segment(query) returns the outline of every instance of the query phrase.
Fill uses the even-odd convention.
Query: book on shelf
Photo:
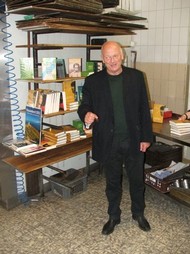
[[[42,113],[44,114],[48,114],[50,111],[52,107],[51,92],[51,90],[49,89],[39,89],[39,101],[41,105],[40,106],[41,110],[42,108]]]
[[[98,72],[102,70],[103,70],[104,66],[103,62],[101,61],[87,61],[86,64],[86,72],[89,73]]]
[[[61,127],[59,129],[51,128],[47,128],[42,130],[42,133],[43,139],[48,140],[50,142],[54,142],[56,145],[61,144],[65,144],[67,141],[67,137],[65,131],[63,131]]]
[[[67,140],[68,142],[72,142],[80,139],[80,134],[74,137],[72,137],[70,133],[68,134],[67,135]]]
[[[56,58],[54,57],[50,57],[46,58],[42,58],[42,80],[56,80],[57,75],[56,68]]]
[[[77,100],[79,104],[81,103],[82,99],[82,93],[83,85],[79,85],[78,87],[77,85]]]
[[[67,109],[66,96],[65,91],[61,91],[60,94],[60,109],[66,111]]]
[[[46,137],[43,137],[40,144],[42,146],[47,150],[53,149],[57,147],[57,146],[56,142],[45,138]]]
[[[59,128],[46,128],[42,130],[42,133],[53,137],[55,136],[56,137],[60,137],[65,135],[65,132],[63,128],[62,127],[61,125]]]
[[[56,64],[57,78],[60,79],[65,78],[67,73],[66,72],[65,60],[63,59],[56,58]]]
[[[62,125],[62,128],[65,133],[74,133],[78,132],[77,128],[76,128],[72,125],[70,124],[66,124],[68,125]]]
[[[94,72],[95,70],[95,63],[92,61],[87,61],[86,64],[86,71],[89,72]]]
[[[81,77],[82,63],[82,59],[80,58],[69,58],[68,61],[68,67],[69,73],[69,77]]]
[[[38,107],[38,91],[36,90],[28,90],[27,105],[33,107]]]
[[[101,61],[94,61],[95,66],[94,67],[94,72],[98,72],[102,70],[103,70],[104,66],[104,63]]]
[[[25,121],[25,139],[30,141],[31,142],[36,144],[40,144],[41,140],[42,119],[42,111],[40,108],[34,107],[26,106]]]
[[[181,135],[186,135],[190,134],[190,121],[186,120],[182,121],[183,120],[171,120],[169,121],[170,127],[170,132],[173,134],[183,136]]]
[[[19,151],[19,153],[26,157],[28,157],[39,153],[46,152],[47,150],[46,148],[41,145],[35,144],[33,144],[35,145],[27,148],[24,148]]]
[[[24,139],[25,138],[19,139],[14,139],[10,138],[12,139],[7,140],[1,143],[4,145],[8,147],[16,152],[18,152],[23,149],[26,148],[31,147],[37,145],[33,143],[28,140]]]
[[[52,114],[53,113],[59,112],[60,106],[60,97],[61,93],[58,91],[52,91],[51,95],[52,97],[52,109],[50,110]]]
[[[77,101],[73,102],[72,102],[67,105],[68,110],[77,110],[79,105],[79,102]]]
[[[53,136],[49,136],[45,134],[44,136],[45,140],[47,140],[51,142],[54,142],[55,144],[66,143],[67,139],[67,135],[66,137],[67,134],[65,134],[65,136],[58,137],[54,136],[53,138]]]
[[[34,147],[37,145],[33,143],[28,140],[19,141],[18,139],[18,141],[11,143],[13,144],[9,147],[12,149],[17,152],[27,148]]]
[[[70,81],[68,82],[64,82],[63,86],[63,90],[65,93],[66,98],[66,102],[67,108],[71,102],[72,103],[76,101],[76,83],[75,81],[71,82]]]
[[[38,89],[38,108],[39,106],[42,110],[42,113],[45,114],[49,114],[59,112],[60,104],[60,98],[61,92],[57,91],[55,91],[48,89]]]
[[[34,79],[34,61],[32,57],[28,57],[24,58],[20,58],[19,60],[20,68],[20,79]]]
[[[73,126],[80,131],[80,135],[84,135],[85,133],[84,129],[84,125],[82,121],[79,119],[74,119],[73,122]]]

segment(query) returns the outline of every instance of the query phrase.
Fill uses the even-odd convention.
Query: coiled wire
[[[3,41],[5,44],[4,48],[5,52],[6,52],[4,56],[6,60],[6,71],[8,78],[7,77],[8,84],[8,88],[6,93],[5,94],[6,99],[10,100],[11,110],[12,119],[13,125],[13,131],[18,139],[23,139],[24,137],[24,133],[23,124],[19,109],[19,104],[17,92],[17,86],[16,88],[17,83],[15,77],[16,76],[14,72],[15,67],[13,65],[14,60],[12,57],[13,52],[11,49],[12,44],[9,39],[10,39],[12,35],[6,31],[11,26],[7,21],[7,16],[10,14],[4,13],[0,18],[0,22],[4,23],[4,27],[0,31],[5,35],[3,39]],[[28,202],[28,198],[25,191],[24,182],[24,174],[16,169],[16,176],[17,192],[19,200],[23,203],[27,203]]]

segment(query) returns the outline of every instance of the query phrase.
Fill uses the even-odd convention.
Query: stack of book
[[[65,132],[60,126],[60,129],[48,128],[42,130],[42,134],[43,138],[41,139],[54,143],[56,146],[65,144],[67,141],[67,137]]]
[[[68,124],[69,125],[64,125],[62,126],[64,131],[65,131],[65,132],[67,136],[67,142],[70,142],[80,139],[80,131],[72,125]]]
[[[67,141],[70,142],[80,139],[80,132],[81,131],[77,130],[76,131],[68,133],[67,134]]]
[[[177,120],[171,120],[170,122],[169,120],[170,127],[170,131],[171,133],[177,135],[181,135],[179,136],[190,134],[190,121],[186,120],[185,121]]]
[[[79,105],[79,102],[77,101],[73,102],[71,102],[67,104],[68,110],[77,110]]]

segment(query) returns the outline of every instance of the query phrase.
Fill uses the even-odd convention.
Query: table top
[[[190,147],[190,134],[181,136],[173,134],[170,133],[170,128],[169,121],[172,120],[178,119],[179,115],[175,114],[173,114],[172,118],[170,118],[164,119],[164,122],[162,123],[153,123],[152,126],[153,130],[153,134],[158,137],[160,137],[171,141],[176,142],[179,144]]]

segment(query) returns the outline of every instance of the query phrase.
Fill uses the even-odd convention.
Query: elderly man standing
[[[83,88],[83,93],[81,105],[79,106],[78,113],[82,121],[88,125],[93,125],[93,138],[92,153],[93,159],[97,161],[103,165],[105,171],[106,183],[106,194],[108,201],[108,212],[109,218],[102,230],[102,234],[107,235],[112,233],[116,225],[120,223],[121,219],[121,212],[120,205],[122,194],[122,180],[123,164],[125,167],[129,182],[129,188],[131,200],[131,206],[132,218],[138,222],[138,226],[144,231],[149,231],[151,227],[144,215],[145,204],[144,197],[144,154],[151,143],[153,139],[151,120],[146,88],[143,73],[138,70],[122,66],[124,57],[122,48],[117,42],[107,41],[101,48],[102,57],[105,67],[102,71],[93,74],[86,78]]]

